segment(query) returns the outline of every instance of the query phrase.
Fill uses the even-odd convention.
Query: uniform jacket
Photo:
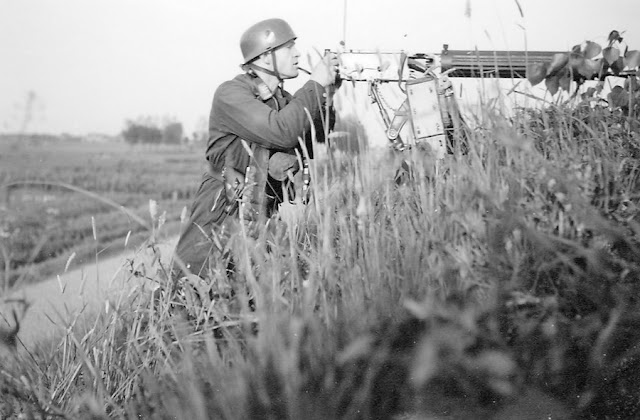
[[[233,79],[221,84],[215,92],[209,122],[209,137],[206,150],[206,157],[210,170],[205,173],[192,205],[190,217],[184,228],[176,248],[176,254],[189,268],[192,273],[200,274],[206,267],[209,256],[213,255],[214,245],[209,236],[214,231],[219,230],[229,215],[222,174],[225,168],[231,168],[243,174],[250,163],[250,157],[241,140],[245,140],[254,150],[261,149],[273,160],[280,172],[290,164],[296,170],[295,148],[299,147],[299,137],[307,143],[308,154],[312,155],[311,138],[311,124],[305,108],[313,119],[317,141],[324,141],[322,124],[326,90],[319,84],[313,81],[306,82],[293,96],[279,88],[270,99],[262,100],[258,90],[260,79],[248,74],[240,74]],[[280,191],[269,191],[270,196],[276,195],[276,202],[282,199]],[[272,179],[268,184],[275,184]]]
[[[265,101],[261,100],[258,90],[259,79],[246,74],[242,74],[220,85],[215,94],[210,117],[208,146],[206,156],[211,168],[214,172],[222,170],[224,166],[229,166],[243,173],[249,162],[249,156],[239,140],[242,139],[273,151],[290,152],[299,145],[298,138],[304,138],[308,143],[308,148],[311,153],[309,132],[311,124],[305,111],[306,107],[316,126],[321,127],[321,114],[324,102],[325,89],[316,82],[308,81],[293,96],[278,88],[273,97]],[[324,130],[320,129],[316,134],[321,136]]]

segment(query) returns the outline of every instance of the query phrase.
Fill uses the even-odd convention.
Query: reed
[[[401,156],[362,147],[359,152],[322,156],[313,164],[314,203],[297,207],[251,235],[239,231],[225,246],[225,255],[234,261],[234,275],[227,275],[228,260],[221,259],[203,280],[192,275],[176,282],[149,242],[140,258],[156,268],[131,296],[107,304],[88,325],[71,325],[67,334],[36,349],[8,352],[0,372],[0,385],[6,398],[0,405],[4,417],[28,412],[35,418],[334,419],[453,418],[519,418],[533,412],[555,418],[629,418],[640,413],[640,396],[634,385],[639,371],[638,286],[638,135],[625,117],[608,110],[554,107],[539,111],[523,111],[508,119],[498,114],[481,115],[483,129],[468,130],[469,151],[437,161],[418,149]],[[411,171],[403,183],[393,182],[404,159]],[[363,132],[352,122],[342,120],[341,132]]]

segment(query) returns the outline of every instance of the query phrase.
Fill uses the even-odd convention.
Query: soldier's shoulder
[[[220,84],[216,90],[215,97],[223,97],[229,95],[236,95],[244,93],[253,95],[253,86],[249,76],[245,74],[241,74],[231,79],[226,81]]]
[[[251,78],[248,74],[240,74],[231,79],[224,82],[219,85],[218,90],[232,89],[243,88],[251,89],[252,85]]]

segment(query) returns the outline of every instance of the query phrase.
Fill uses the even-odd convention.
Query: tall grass
[[[638,135],[623,116],[600,110],[551,108],[541,111],[524,111],[509,120],[499,115],[482,115],[483,129],[469,130],[470,151],[437,161],[418,149],[402,156],[370,150],[315,161],[313,169],[315,201],[266,226],[255,235],[234,234],[223,254],[234,260],[235,274],[227,276],[228,260],[220,258],[205,281],[192,275],[176,282],[158,262],[151,282],[126,299],[112,302],[89,324],[27,353],[14,349],[4,360],[0,373],[4,415],[30,412],[35,418],[43,418],[324,419],[454,418],[568,418],[631,418],[640,412],[640,395],[634,385],[639,372],[638,293],[637,157]],[[393,181],[401,160],[407,160],[412,174],[401,186]],[[157,261],[151,242],[147,259]]]

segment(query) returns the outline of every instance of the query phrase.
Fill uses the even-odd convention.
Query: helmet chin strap
[[[279,86],[282,88],[284,81],[282,77],[281,77],[277,67],[277,62],[276,58],[275,49],[271,50],[271,54],[274,71],[275,74],[274,74],[277,78],[279,82]]]
[[[258,65],[253,62],[248,63],[242,66],[254,70],[258,70],[275,77],[278,79],[278,85],[282,88],[284,81],[279,72],[277,67],[277,63],[276,59],[275,50],[270,50],[273,66],[273,70],[270,70]]]

